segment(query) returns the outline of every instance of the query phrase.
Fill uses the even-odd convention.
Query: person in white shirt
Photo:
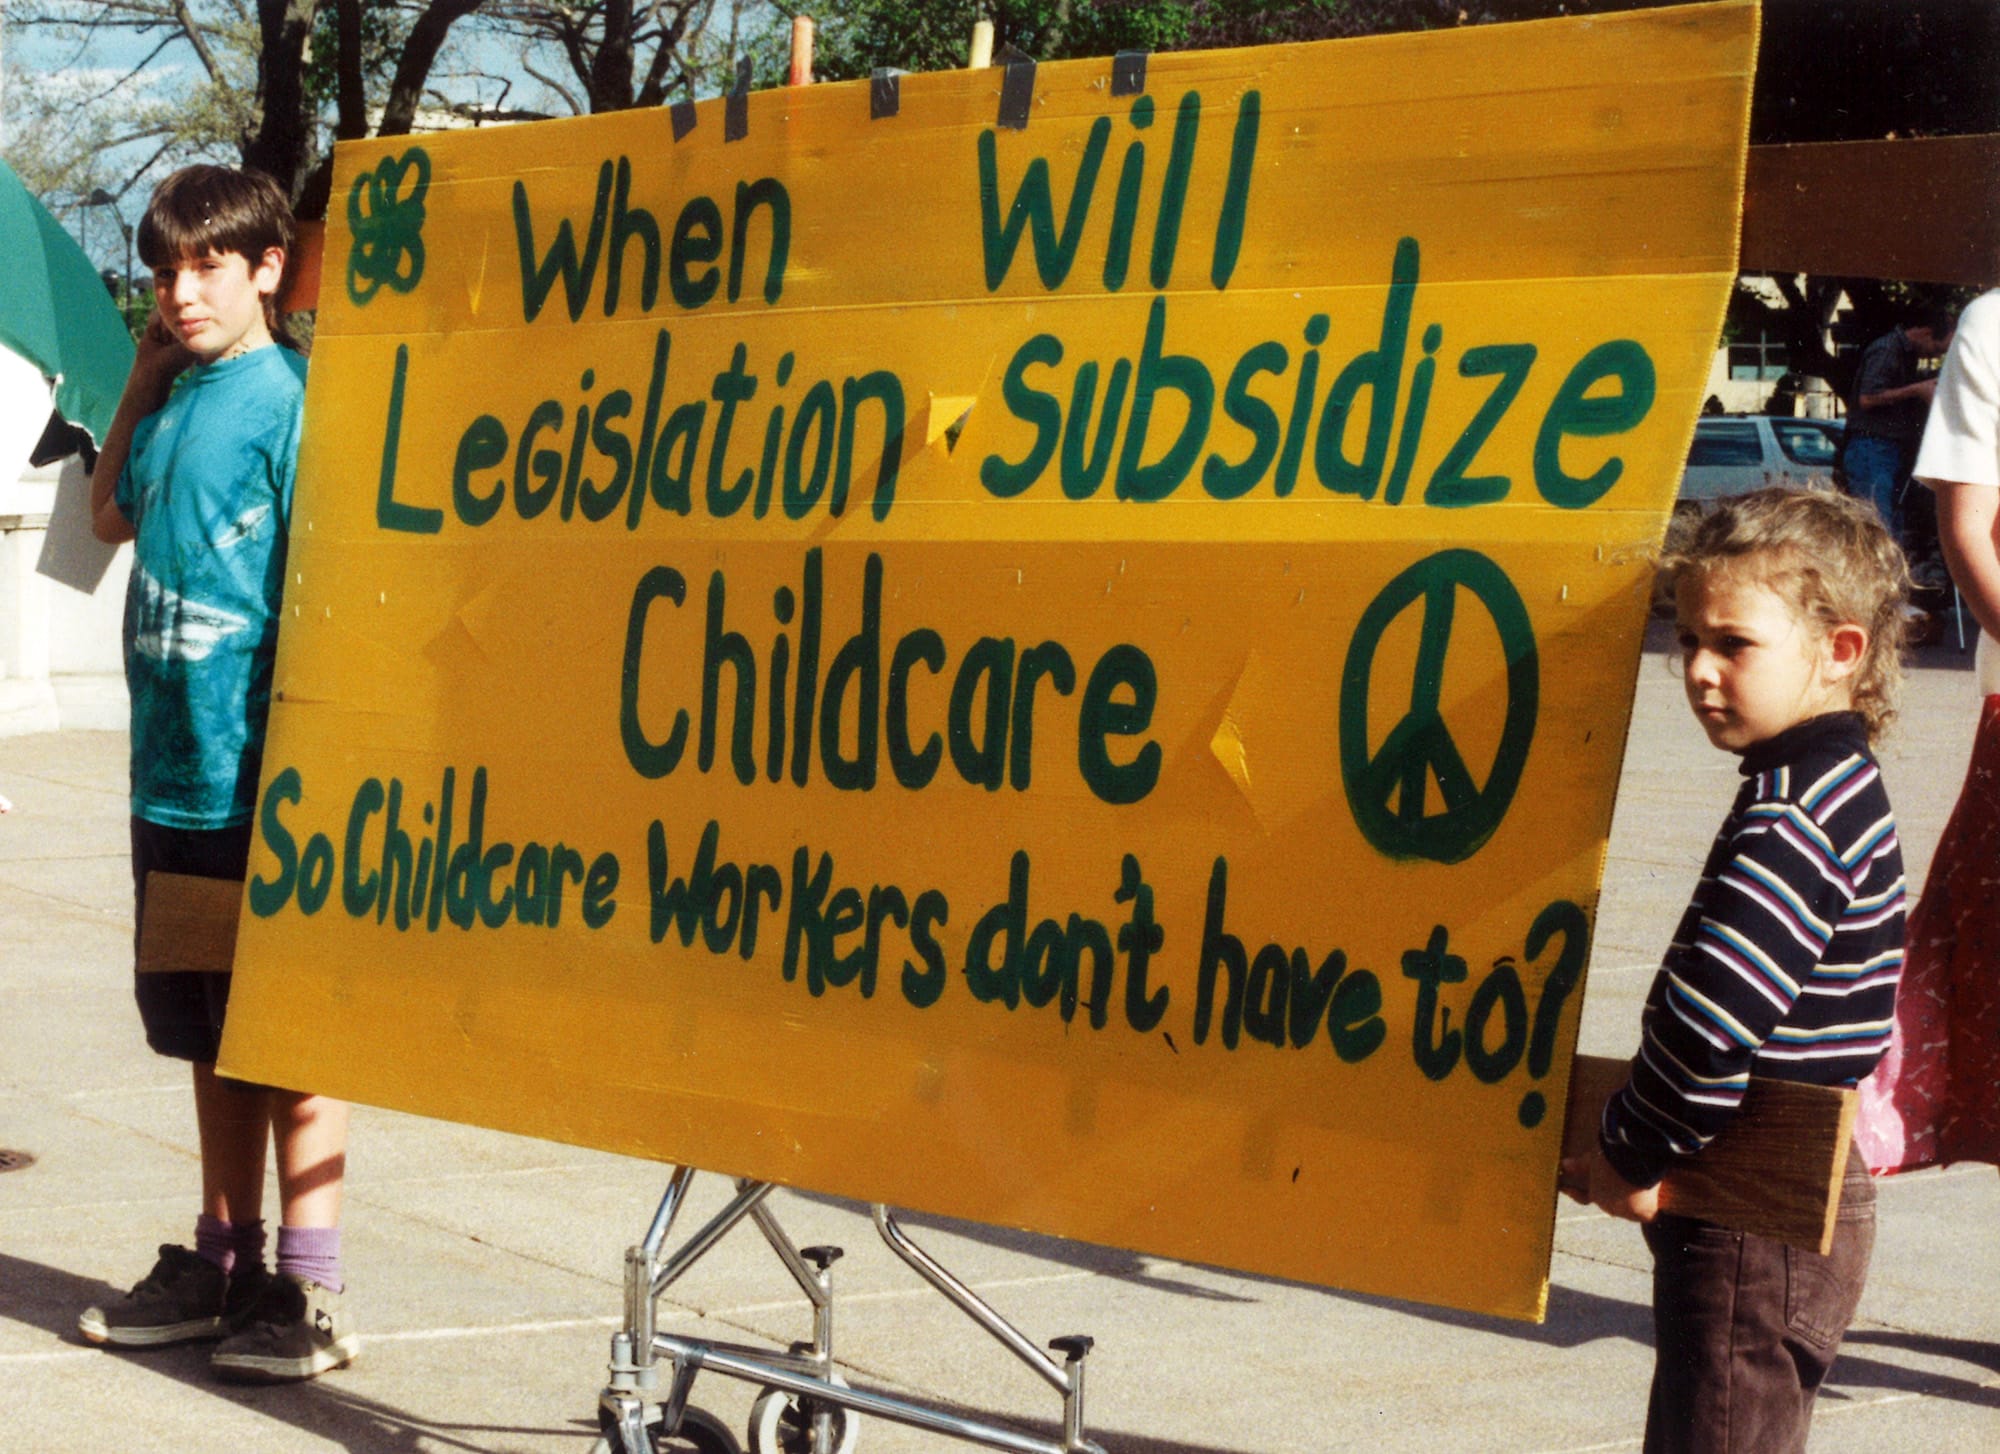
[[[1914,470],[1914,476],[1936,496],[1941,547],[1963,603],[1982,627],[1977,656],[1979,688],[1983,696],[2000,693],[2000,520],[2000,288],[1983,294],[1965,309],[1942,369]]]
[[[1966,310],[1944,365],[1914,473],[1936,495],[1942,548],[1963,602],[1980,624],[1976,676],[1982,698],[1968,771],[1949,821],[1935,848],[1920,901],[1910,915],[1891,1084],[1879,1087],[1900,1125],[1903,1165],[1973,1161],[2000,1162],[2000,910],[1991,891],[1992,864],[2000,858],[2000,289],[1977,298]],[[1863,1120],[1879,1096],[1864,1088]]]

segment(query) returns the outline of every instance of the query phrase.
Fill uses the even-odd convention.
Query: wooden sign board
[[[1856,1091],[1752,1076],[1743,1104],[1729,1126],[1696,1156],[1675,1166],[1661,1184],[1660,1209],[1778,1240],[1825,1256],[1832,1250],[1841,1190],[1859,1107]],[[1596,1150],[1604,1103],[1629,1080],[1630,1062],[1614,1058],[1579,1055],[1572,1064],[1563,1148],[1565,1157],[1583,1157]]]
[[[1652,568],[1733,273],[1756,9],[1736,3],[1376,40],[1017,68],[765,93],[669,112],[342,146],[337,157],[274,705],[224,1065],[248,1078],[841,1194],[1435,1303],[1535,1318],[1545,1297],[1562,1100]]]

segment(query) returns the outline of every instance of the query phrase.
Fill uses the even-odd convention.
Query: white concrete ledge
[[[129,698],[122,676],[81,674],[27,679],[0,679],[0,738],[61,730],[122,731],[129,727]]]
[[[0,737],[23,735],[55,731],[62,726],[60,710],[55,693],[47,679],[0,679]]]

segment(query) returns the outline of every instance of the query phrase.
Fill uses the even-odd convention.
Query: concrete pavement
[[[211,1381],[202,1347],[110,1355],[76,1340],[76,1311],[144,1272],[154,1243],[186,1240],[197,1164],[185,1071],[146,1052],[130,1002],[124,737],[77,732],[0,740],[0,791],[16,805],[0,822],[0,1147],[32,1152],[34,1164],[0,1175],[0,1449],[584,1454],[621,1300],[621,1251],[641,1236],[665,1178],[659,1165],[357,1107],[349,1175],[346,1257],[367,1348],[358,1364],[305,1387],[243,1390]],[[1152,1454],[1432,1451],[1557,1454],[1637,1448],[1649,1367],[1649,1264],[1636,1230],[1563,1203],[1548,1320],[1541,1328],[1358,1297],[968,1224],[909,1218],[912,1234],[1038,1342],[1065,1332],[1092,1333],[1088,1430],[1110,1450]],[[1881,1185],[1881,1231],[1869,1291],[1816,1417],[1814,1454],[2000,1449],[2000,1178],[1987,1166],[1895,1178]],[[1582,1048],[1622,1055],[1635,1043],[1638,1004],[1733,785],[1734,765],[1700,740],[1660,654],[1649,652],[1640,680],[1584,1011]],[[837,1242],[839,1341],[853,1382],[936,1395],[1057,1434],[1060,1405],[1049,1390],[888,1256],[856,1205],[778,1191],[772,1204],[797,1243]],[[1920,879],[1955,795],[1974,724],[1966,659],[1935,648],[1912,675],[1904,726],[1884,754],[1914,878]],[[810,1334],[805,1304],[753,1232],[742,1229],[669,1292],[663,1326],[698,1337],[781,1343]],[[862,1426],[856,1454],[966,1447],[874,1420]],[[752,1390],[704,1375],[695,1398],[741,1431]],[[697,1177],[691,1216],[704,1216],[727,1195],[719,1177]]]

